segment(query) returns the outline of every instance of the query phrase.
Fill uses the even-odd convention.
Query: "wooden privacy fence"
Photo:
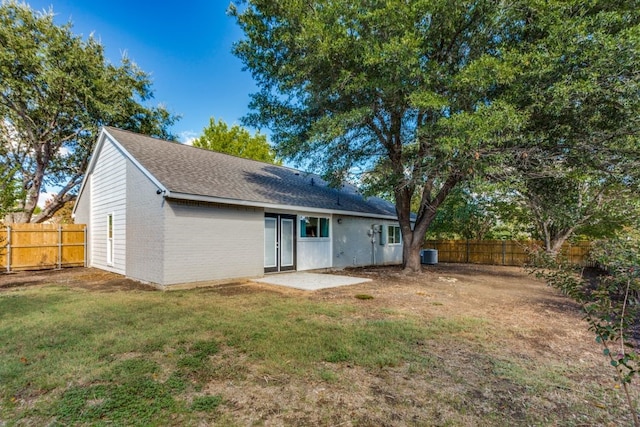
[[[47,269],[78,266],[84,266],[86,255],[86,226],[82,224],[13,224],[0,227],[0,265],[8,272],[22,270]]]
[[[484,240],[427,240],[422,248],[438,250],[438,262],[467,263],[497,265],[520,266],[526,264],[529,260],[528,250],[536,247],[543,247],[543,242],[539,241]],[[586,265],[591,242],[579,242],[577,243],[563,245],[561,252],[572,264]]]

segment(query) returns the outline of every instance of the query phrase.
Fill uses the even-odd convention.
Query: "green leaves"
[[[523,0],[508,4],[491,1],[400,0],[361,2],[343,0],[319,1],[289,0],[285,2],[251,0],[243,11],[232,11],[246,37],[233,50],[253,74],[260,87],[251,104],[252,111],[245,124],[270,127],[278,154],[332,177],[342,177],[355,170],[365,171],[361,181],[374,184],[370,189],[395,198],[406,245],[417,247],[443,201],[456,185],[473,178],[488,178],[527,185],[527,180],[543,177],[569,178],[571,185],[582,185],[571,176],[572,171],[598,171],[588,178],[592,181],[620,182],[620,176],[635,177],[640,169],[638,147],[640,74],[640,42],[636,2],[546,2]],[[410,201],[419,198],[415,227],[410,225]],[[562,231],[574,233],[575,223]],[[616,179],[608,181],[606,174],[616,175]]]
[[[250,105],[254,111],[246,119],[247,124],[270,127],[278,153],[332,177],[343,177],[354,170],[365,170],[365,179],[387,194],[394,194],[406,245],[412,245],[411,231],[415,229],[415,242],[421,241],[435,211],[451,189],[469,173],[471,163],[492,163],[492,156],[476,157],[479,145],[496,147],[507,140],[495,137],[511,127],[506,118],[487,120],[493,113],[492,102],[500,86],[513,80],[514,71],[506,67],[494,45],[506,35],[497,23],[502,15],[501,7],[490,1],[376,1],[363,4],[344,0],[317,2],[291,0],[286,3],[252,0],[242,12],[232,11],[247,38],[235,45],[234,51],[252,72],[261,87]],[[417,189],[424,190],[415,228],[410,226],[410,202]]]
[[[252,159],[269,163],[278,164],[282,163],[276,157],[264,134],[257,133],[253,136],[246,129],[235,124],[229,128],[227,124],[220,119],[216,122],[212,116],[209,126],[203,130],[203,135],[198,138],[193,142],[193,146],[220,152],[240,157]]]
[[[640,262],[639,239],[637,233],[626,233],[617,238],[596,242],[590,255],[592,262],[604,269],[597,275],[578,274],[575,267],[544,256],[540,257],[537,267],[537,274],[546,280],[549,285],[558,289],[581,305],[585,320],[596,336],[595,341],[603,347],[603,355],[608,358],[611,366],[616,369],[616,380],[620,382],[627,392],[626,396],[631,410],[634,414],[634,423],[639,426],[640,422],[635,415],[635,404],[630,398],[626,388],[638,373],[640,366],[640,358],[634,337],[640,312],[640,306],[638,298],[640,294],[640,277],[637,272]]]
[[[41,193],[50,185],[62,188],[44,211],[32,220],[42,221],[52,216],[56,210],[75,197],[100,126],[109,125],[173,140],[168,128],[177,118],[162,107],[147,107],[144,102],[152,98],[150,77],[125,57],[119,67],[109,63],[105,59],[102,45],[91,37],[85,40],[71,32],[71,24],[56,26],[53,20],[53,12],[42,13],[34,11],[27,5],[12,0],[0,3],[0,116],[3,124],[0,129],[0,162],[10,170],[16,170],[15,178],[20,184],[13,196],[17,201],[15,208],[21,212],[14,219],[20,222],[30,222]]]

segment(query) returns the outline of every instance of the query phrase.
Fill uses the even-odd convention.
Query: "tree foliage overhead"
[[[493,211],[491,194],[478,191],[482,185],[469,182],[468,185],[461,185],[452,191],[438,211],[428,230],[427,235],[436,239],[461,239],[481,240],[491,235],[492,230],[497,228],[497,217]]]
[[[507,190],[515,201],[523,206],[539,238],[543,239],[548,254],[556,254],[563,242],[579,231],[585,231],[594,236],[613,233],[637,214],[638,172],[640,168],[640,72],[640,5],[637,1],[555,2],[532,2],[526,2],[527,10],[520,43],[511,46],[510,53],[517,61],[520,76],[507,90],[504,98],[528,118],[521,137],[526,140],[525,149],[504,169],[512,186]]]
[[[419,254],[424,235],[438,208],[456,185],[483,167],[509,140],[506,136],[520,125],[520,118],[508,104],[494,101],[502,85],[515,79],[513,71],[501,65],[499,44],[511,36],[501,21],[504,16],[497,2],[432,0],[355,2],[345,0],[323,1],[290,0],[282,2],[252,0],[242,12],[231,8],[247,38],[235,46],[235,52],[252,72],[260,87],[250,105],[254,112],[247,116],[246,123],[255,126],[266,126],[272,130],[278,154],[301,163],[312,161],[324,167],[325,175],[336,183],[357,167],[375,171],[368,176],[377,185],[393,195],[403,236],[403,257],[406,270],[415,270],[420,267]],[[411,223],[411,201],[415,191],[421,194],[415,227]]]
[[[258,131],[254,136],[246,129],[236,124],[230,127],[224,122],[220,118],[217,122],[212,116],[208,127],[204,128],[203,135],[194,140],[193,146],[207,149],[240,157],[276,164],[282,163],[277,159],[273,150],[267,141],[266,135],[260,134]]]
[[[301,162],[311,160],[336,182],[357,168],[367,171],[366,181],[381,193],[393,195],[403,235],[405,269],[418,269],[421,241],[443,202],[460,182],[483,176],[503,181],[510,174],[534,179],[549,176],[548,171],[588,169],[631,174],[637,164],[638,100],[638,1],[520,1],[376,0],[357,2],[344,0],[288,1],[249,0],[243,9],[230,9],[247,37],[235,46],[235,52],[253,74],[261,90],[253,96],[246,124],[271,128],[279,155]],[[410,207],[416,193],[419,200],[415,225],[411,225]]]
[[[125,57],[119,67],[106,62],[102,45],[92,37],[85,40],[71,32],[71,23],[59,27],[53,22],[53,12],[42,13],[33,11],[28,5],[9,0],[0,3],[0,151],[2,165],[15,172],[18,190],[14,195],[17,199],[15,220],[19,222],[40,222],[49,218],[67,202],[74,199],[100,127],[110,125],[167,139],[174,139],[167,128],[177,119],[162,107],[149,107],[144,104],[152,98],[151,83],[148,75]],[[52,200],[40,214],[33,216],[39,197],[45,188],[59,190]]]
[[[522,31],[523,40],[511,47],[511,53],[516,59],[520,77],[509,88],[507,101],[526,113],[528,118],[523,137],[535,142],[534,149],[524,153],[528,158],[522,166],[538,169],[537,178],[550,169],[556,175],[556,168],[561,165],[577,168],[587,168],[610,172],[634,173],[638,165],[638,130],[640,126],[640,14],[638,1],[594,1],[586,3],[579,1],[547,2],[529,1],[527,5],[527,19]]]
[[[506,218],[519,223],[531,225],[532,236],[543,241],[546,252],[553,256],[558,254],[563,244],[577,234],[591,238],[611,237],[625,226],[632,226],[636,224],[640,208],[638,194],[631,185],[573,171],[557,177],[543,177],[535,179],[528,178],[514,183],[508,195],[497,195],[512,202],[511,206],[504,205],[497,210]]]

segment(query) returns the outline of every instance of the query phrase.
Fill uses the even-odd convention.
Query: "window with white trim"
[[[387,229],[387,243],[390,245],[398,245],[402,243],[401,238],[401,231],[399,226],[395,225],[389,225]]]
[[[305,238],[329,238],[329,218],[325,217],[320,217],[300,216],[300,237]]]

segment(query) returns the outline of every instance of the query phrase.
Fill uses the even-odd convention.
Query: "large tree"
[[[275,164],[280,164],[272,148],[267,141],[267,137],[259,132],[253,135],[246,129],[236,124],[230,127],[225,122],[220,119],[217,121],[212,117],[208,126],[203,130],[203,134],[193,141],[193,146],[220,152],[236,156]]]
[[[320,166],[327,177],[337,184],[358,167],[366,171],[368,180],[393,195],[403,238],[403,264],[406,271],[420,270],[419,252],[426,231],[446,197],[457,185],[496,161],[494,156],[503,152],[510,130],[519,128],[520,119],[510,105],[495,101],[502,85],[514,79],[513,71],[504,67],[499,46],[511,37],[509,27],[502,21],[508,18],[499,2],[478,0],[472,1],[431,0],[354,2],[349,0],[318,1],[296,0],[281,1],[250,0],[242,10],[231,9],[247,38],[235,45],[235,52],[253,74],[260,88],[250,101],[253,112],[246,117],[245,124],[271,128],[278,154],[294,161]],[[417,214],[412,225],[411,202],[415,192],[420,192]]]
[[[636,209],[640,160],[640,24],[639,2],[635,1],[597,1],[586,3],[580,1],[542,2],[526,2],[526,18],[520,32],[522,41],[511,47],[510,55],[518,60],[519,77],[503,96],[528,118],[522,134],[526,147],[504,171],[508,176],[496,174],[497,178],[514,184],[505,192],[527,209],[522,211],[533,223],[538,236],[544,240],[546,251],[552,255],[557,254],[563,242],[580,230],[595,234],[614,231],[637,215]]]
[[[152,96],[150,78],[125,56],[119,66],[112,65],[105,59],[102,45],[93,36],[85,40],[73,34],[70,23],[59,27],[54,23],[53,12],[35,12],[28,5],[11,0],[0,3],[0,157],[0,164],[13,171],[17,186],[14,222],[40,222],[49,218],[68,201],[74,199],[100,126],[109,125],[173,140],[168,128],[177,119],[162,107],[150,107],[145,104]],[[34,211],[44,189],[57,192],[40,214],[34,217]]]
[[[403,235],[405,269],[419,269],[419,252],[425,233],[439,208],[455,186],[475,175],[504,178],[504,173],[539,177],[541,170],[529,168],[531,158],[543,160],[544,168],[554,169],[558,163],[574,168],[618,168],[637,152],[638,107],[638,1],[521,1],[375,0],[356,2],[346,0],[286,1],[250,0],[242,11],[231,9],[247,37],[234,48],[260,86],[250,105],[254,111],[245,123],[270,127],[279,154],[296,161],[319,157],[326,175],[338,182],[357,166],[367,171],[367,180],[393,195]],[[410,207],[415,192],[420,194],[414,227],[411,223]]]
[[[516,177],[493,196],[497,202],[492,209],[502,221],[512,224],[519,224],[522,230],[528,230],[532,237],[542,240],[545,252],[553,258],[559,253],[563,244],[574,236],[578,235],[593,239],[612,237],[625,227],[636,225],[640,211],[640,198],[636,189],[623,182],[613,182],[605,178],[587,174],[583,171],[563,171],[562,175],[557,176],[525,177]]]

